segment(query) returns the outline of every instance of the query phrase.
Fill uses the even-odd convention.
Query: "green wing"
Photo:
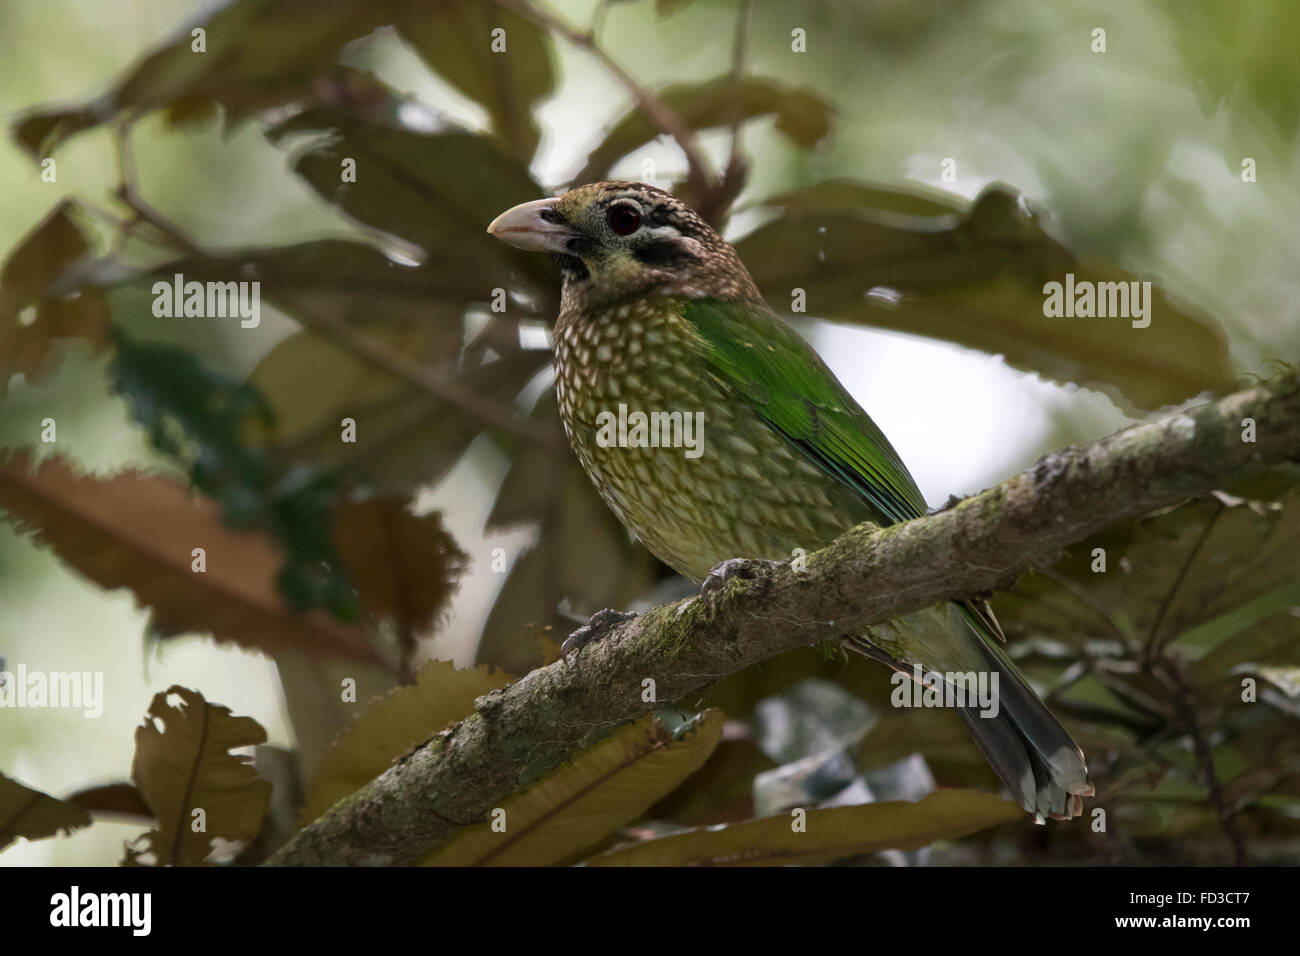
[[[801,336],[759,305],[700,299],[684,301],[680,312],[702,338],[705,357],[718,381],[750,406],[822,470],[857,491],[879,513],[886,524],[908,520],[925,514],[925,502],[910,474],[885,436]]]

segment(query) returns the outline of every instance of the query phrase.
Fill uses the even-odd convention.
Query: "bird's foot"
[[[938,514],[952,509],[970,496],[962,496],[951,493],[945,503],[932,509],[927,510],[928,515]]]
[[[734,579],[750,580],[758,576],[758,569],[763,566],[777,566],[782,563],[765,559],[755,559],[735,558],[725,560],[714,567],[703,582],[699,597],[704,606],[707,619],[712,620],[716,612],[717,605],[727,584]]]
[[[568,665],[570,653],[575,653],[587,645],[605,636],[610,629],[636,616],[635,612],[625,612],[606,608],[595,613],[587,623],[570,634],[561,645],[561,656]]]

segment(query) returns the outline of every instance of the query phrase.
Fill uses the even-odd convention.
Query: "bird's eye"
[[[640,227],[641,217],[639,210],[635,207],[627,204],[613,205],[607,211],[607,222],[610,228],[616,235],[627,236],[633,233]]]

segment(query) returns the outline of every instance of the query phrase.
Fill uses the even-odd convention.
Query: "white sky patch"
[[[551,338],[550,333],[545,323],[525,321],[519,324],[519,340],[521,348],[528,349],[546,349],[551,347]]]
[[[970,494],[1019,470],[1036,454],[1064,403],[1079,400],[1079,394],[1010,369],[1002,360],[947,343],[892,332],[818,323],[813,343],[832,370],[884,432],[914,476],[929,505],[939,506],[952,494]],[[1097,394],[1096,402],[1109,406],[1108,400]]]

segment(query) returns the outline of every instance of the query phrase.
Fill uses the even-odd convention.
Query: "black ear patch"
[[[558,265],[563,277],[569,281],[580,282],[589,279],[589,271],[583,261],[579,257],[563,254],[553,254],[554,259]]]
[[[676,240],[660,239],[633,248],[633,254],[637,260],[649,266],[670,268],[682,266],[696,262],[697,258],[684,244]]]

